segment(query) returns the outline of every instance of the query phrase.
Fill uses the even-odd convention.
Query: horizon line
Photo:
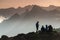
[[[41,7],[47,7],[51,6],[60,7],[60,6],[52,5],[44,6],[33,4],[35,5],[32,4],[33,5],[28,5],[22,6],[14,7],[10,7],[0,8],[1,9],[6,9],[13,8],[15,9],[19,8],[23,8],[27,6],[34,6],[34,5]]]

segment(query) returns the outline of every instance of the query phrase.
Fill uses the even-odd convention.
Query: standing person
[[[52,25],[47,26],[49,27],[49,32],[52,32],[53,30],[53,29]]]
[[[45,31],[48,32],[48,25],[46,25]]]
[[[37,21],[36,26],[36,33],[38,31],[39,25],[39,21]]]

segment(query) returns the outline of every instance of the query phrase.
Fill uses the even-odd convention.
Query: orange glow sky
[[[60,0],[0,0],[0,8],[7,8],[12,7],[16,7],[20,6],[23,7],[27,5],[33,5],[31,4],[35,5],[34,4],[41,6],[45,6],[46,7],[50,5],[60,6]]]

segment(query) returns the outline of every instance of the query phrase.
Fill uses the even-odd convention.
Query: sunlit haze
[[[5,19],[3,16],[0,16],[0,23],[2,23]]]

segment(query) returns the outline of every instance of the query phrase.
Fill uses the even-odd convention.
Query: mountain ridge
[[[38,5],[29,5],[22,8],[20,7],[20,8],[19,7],[15,9],[15,8],[0,9],[0,15],[5,16],[5,17],[10,17],[6,15],[16,14],[15,13],[21,14],[21,13],[25,13],[26,12],[26,10],[28,10],[31,11],[34,6],[38,6]],[[40,5],[39,7],[41,7],[42,9],[47,11],[47,10],[50,10],[51,11],[51,10],[54,10],[57,9],[59,11],[60,10],[60,7],[57,7],[53,5],[50,5],[49,7],[41,7]],[[52,9],[50,10],[50,9]],[[51,7],[51,8],[50,8]],[[9,13],[10,12],[10,13]]]

